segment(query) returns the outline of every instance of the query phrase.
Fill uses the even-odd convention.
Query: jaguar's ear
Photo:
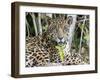
[[[73,17],[72,16],[68,16],[67,18],[67,22],[70,26],[73,22]]]

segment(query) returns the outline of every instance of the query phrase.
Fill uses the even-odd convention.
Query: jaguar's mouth
[[[57,44],[62,45],[66,43],[61,41]]]

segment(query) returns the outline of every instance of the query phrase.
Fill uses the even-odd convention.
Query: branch
[[[79,55],[81,53],[81,49],[82,43],[83,31],[85,23],[86,17],[85,15],[85,18],[82,25],[81,24],[82,28],[81,35],[79,47]]]
[[[25,21],[27,30],[28,32],[28,38],[30,35],[29,28],[30,26],[27,20],[27,18]]]
[[[39,29],[39,34],[42,35],[42,30],[41,19],[41,15],[42,14],[38,13],[38,17]]]
[[[69,49],[71,49],[72,42],[74,34],[75,27],[77,15],[69,15],[67,16],[72,16],[73,17],[73,21],[69,29],[69,34],[68,39],[69,45]]]
[[[38,34],[37,28],[36,24],[34,12],[33,15],[31,12],[30,16],[31,14],[34,26],[36,37]]]
[[[89,19],[83,19],[85,20],[82,20],[77,21],[76,23],[78,23],[85,22],[83,21],[86,20],[85,21],[89,21]]]

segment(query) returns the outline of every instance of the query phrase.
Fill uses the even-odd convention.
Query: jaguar
[[[52,19],[51,18],[50,23],[48,27],[46,32],[45,32],[41,35],[36,36],[32,37],[26,38],[26,53],[25,58],[26,56],[25,60],[26,62],[25,66],[28,67],[43,66],[58,65],[58,64],[61,65],[74,65],[81,64],[82,60],[81,62],[81,58],[78,54],[74,53],[76,54],[71,54],[70,50],[67,48],[64,52],[64,60],[62,60],[59,54],[58,55],[59,51],[55,46],[63,44],[65,45],[65,43],[67,47],[68,43],[68,39],[69,31],[70,27],[73,22],[73,20],[72,16],[67,17],[66,19],[64,18],[60,18]]]

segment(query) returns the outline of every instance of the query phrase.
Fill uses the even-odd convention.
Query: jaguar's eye
[[[52,26],[52,27],[49,31],[52,33],[56,32],[56,30],[55,26]]]
[[[64,28],[64,31],[68,32],[69,30],[69,29],[66,25]]]
[[[51,31],[55,29],[55,26],[50,26],[49,30]]]
[[[55,24],[52,28],[52,30],[56,30],[56,26]]]

